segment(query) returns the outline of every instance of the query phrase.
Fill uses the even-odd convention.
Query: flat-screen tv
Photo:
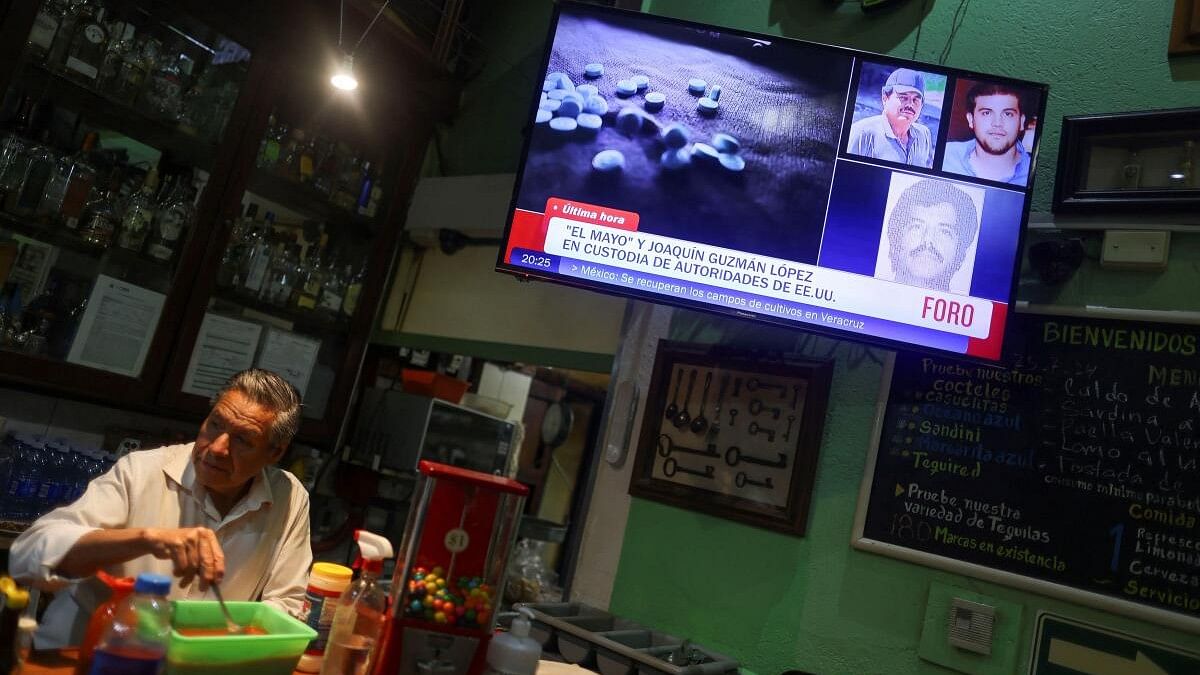
[[[998,359],[1014,290],[1048,88],[1039,84],[830,46],[582,4],[559,3],[554,14],[541,74],[530,94],[527,135],[497,270],[518,275],[755,320],[830,332],[843,337],[992,360]]]

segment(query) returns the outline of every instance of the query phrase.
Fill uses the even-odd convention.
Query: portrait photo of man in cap
[[[938,121],[946,82],[945,76],[902,68],[893,68],[879,64],[864,63],[861,73],[859,90],[855,105],[854,121],[850,129],[846,149],[847,153],[923,168],[932,168]]]

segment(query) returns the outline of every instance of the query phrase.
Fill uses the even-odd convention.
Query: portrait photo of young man
[[[970,294],[976,247],[984,198],[984,189],[944,180],[920,177],[902,173],[893,173],[887,209],[885,214],[875,272],[875,277],[909,285],[960,294]]]
[[[1001,82],[977,81],[964,79],[957,82],[949,132],[941,168],[947,172],[1026,187],[1033,159],[1027,148],[1034,147],[1034,136],[1036,132],[1036,113],[1040,104],[1035,93]]]

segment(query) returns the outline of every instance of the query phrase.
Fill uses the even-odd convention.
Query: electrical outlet
[[[1116,269],[1155,271],[1167,269],[1170,238],[1170,231],[1130,230],[1107,230],[1104,236],[1101,255],[1101,267]]]

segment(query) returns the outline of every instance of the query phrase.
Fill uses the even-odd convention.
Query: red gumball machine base
[[[513,480],[424,461],[419,464],[420,477],[401,546],[392,586],[392,603],[372,670],[373,675],[477,675],[485,670],[487,649],[495,627],[496,607],[502,595],[505,573],[518,528],[527,488]]]

